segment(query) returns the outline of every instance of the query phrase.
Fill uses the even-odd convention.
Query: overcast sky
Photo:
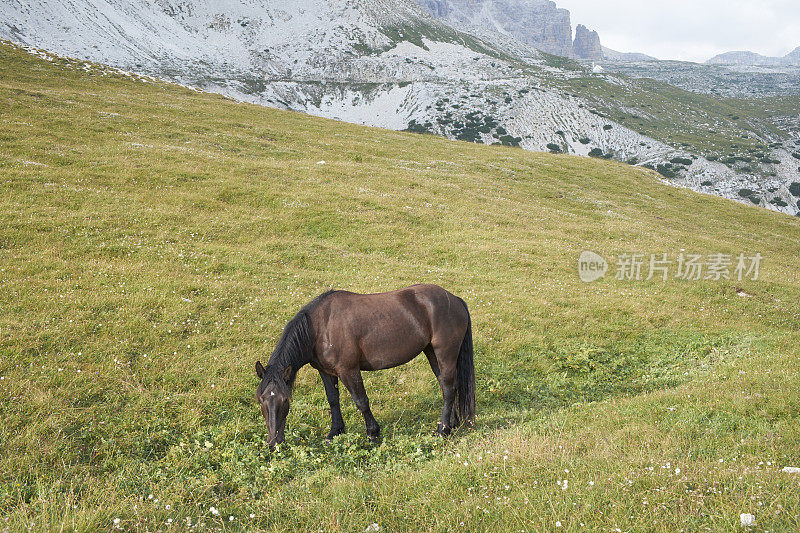
[[[646,0],[556,0],[557,5],[570,11],[573,25],[582,24],[598,32],[603,45],[621,52],[641,52],[663,59],[677,59],[702,62],[719,53],[728,51],[747,50],[771,56],[782,56],[800,45],[800,0],[672,0],[668,2],[653,2]]]

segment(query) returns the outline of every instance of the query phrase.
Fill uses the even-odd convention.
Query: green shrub
[[[665,164],[660,164],[656,166],[656,171],[663,176],[669,179],[673,179],[673,178],[677,177],[677,174],[672,168]]]
[[[603,153],[602,149],[598,148],[594,148],[587,154],[591,157],[603,157]]]
[[[752,197],[755,193],[756,192],[747,188],[743,188],[738,191],[738,195],[742,197]]]
[[[789,187],[789,193],[796,197],[800,197],[800,182],[792,182]]]
[[[579,139],[579,141],[580,143],[585,145],[590,143],[591,141],[590,139],[586,137],[583,137]]]
[[[680,164],[688,166],[692,164],[692,159],[688,158],[678,157],[674,158],[670,160],[673,164]]]
[[[547,149],[552,153],[561,153],[562,151],[561,147],[558,145],[554,143],[548,143],[547,145]]]
[[[713,185],[713,184],[710,180],[706,180],[701,183],[701,186],[709,187]]]
[[[522,139],[521,137],[516,137],[509,135],[502,135],[499,139],[503,145],[508,146],[518,147]]]
[[[431,129],[432,125],[429,121],[422,124],[417,123],[415,119],[412,119],[409,123],[405,131],[414,133],[418,133],[422,134],[431,133]]]
[[[613,127],[613,125],[607,124],[603,126],[603,129],[607,131],[612,129]]]

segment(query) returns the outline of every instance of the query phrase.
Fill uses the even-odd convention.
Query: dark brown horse
[[[329,291],[319,296],[302,308],[287,324],[267,365],[256,362],[256,372],[260,380],[256,395],[268,427],[270,448],[284,441],[285,424],[296,374],[302,366],[309,364],[320,373],[331,409],[332,423],[328,440],[344,432],[345,428],[340,408],[338,382],[339,378],[350,393],[357,407],[363,415],[370,440],[377,441],[381,429],[371,412],[361,375],[361,370],[380,370],[405,364],[424,351],[443,391],[444,404],[437,432],[446,435],[461,422],[471,422],[475,411],[475,393],[472,337],[470,316],[465,302],[442,288],[434,285],[414,285],[397,291],[365,295],[344,291]]]

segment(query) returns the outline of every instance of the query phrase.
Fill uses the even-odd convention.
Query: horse
[[[436,432],[444,437],[463,423],[471,424],[475,413],[475,382],[471,320],[465,301],[436,285],[418,284],[390,292],[362,294],[341,290],[331,290],[320,295],[307,304],[287,323],[266,366],[257,361],[254,368],[260,381],[255,394],[268,428],[268,444],[271,449],[285,440],[285,426],[296,376],[300,368],[308,364],[319,372],[330,405],[331,427],[327,440],[345,432],[339,400],[338,380],[342,381],[363,416],[369,441],[376,443],[380,436],[380,427],[372,413],[360,371],[373,371],[395,367],[409,362],[421,353],[425,354],[442,390],[443,408]]]

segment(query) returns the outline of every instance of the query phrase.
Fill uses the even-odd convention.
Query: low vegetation
[[[0,523],[11,530],[294,530],[356,531],[735,530],[741,513],[753,513],[757,530],[790,531],[800,527],[800,478],[781,469],[800,465],[800,275],[800,219],[664,185],[652,171],[602,160],[539,153],[363,127],[243,104],[169,84],[145,81],[80,62],[41,59],[2,44],[0,51],[0,433]],[[443,440],[432,436],[442,399],[424,357],[398,369],[364,374],[373,410],[385,429],[382,443],[370,446],[352,402],[342,398],[348,433],[327,444],[328,408],[319,378],[310,368],[300,371],[285,444],[269,452],[263,420],[254,399],[254,360],[267,358],[283,326],[299,307],[330,286],[371,293],[423,281],[441,284],[468,301],[472,314],[476,349],[478,412],[476,427]],[[682,253],[764,255],[759,279],[615,279],[615,258],[626,253],[677,255]],[[577,256],[589,248],[611,262],[606,278],[586,284],[577,277]]]

